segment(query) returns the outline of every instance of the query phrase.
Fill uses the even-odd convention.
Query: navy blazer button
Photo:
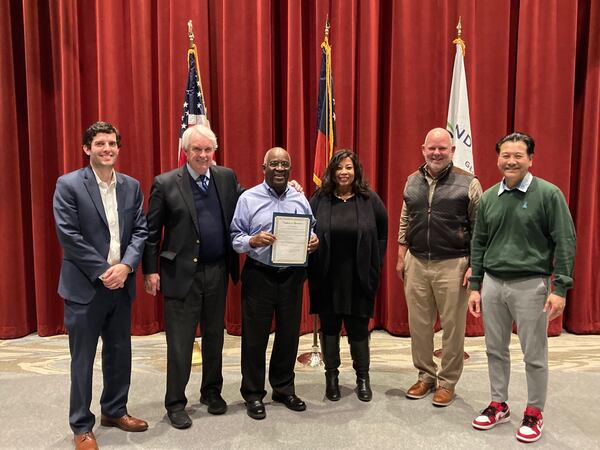
[[[193,261],[195,264],[197,262],[197,258],[194,258]]]

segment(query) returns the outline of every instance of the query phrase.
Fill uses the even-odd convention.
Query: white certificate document
[[[308,261],[307,258],[307,249],[310,233],[311,216],[303,214],[273,213],[273,221],[272,232],[277,238],[272,246],[271,259],[271,263],[276,266],[306,266]]]

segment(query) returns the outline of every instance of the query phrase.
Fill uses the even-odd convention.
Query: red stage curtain
[[[514,121],[514,130],[526,130],[535,137],[536,149],[533,161],[532,172],[543,176],[557,185],[569,200],[570,192],[571,165],[575,148],[569,145],[557,145],[557,143],[568,143],[573,141],[573,126],[564,126],[572,121],[574,110],[574,93],[577,17],[577,10],[572,3],[556,0],[550,0],[546,2],[523,2],[519,11],[518,44]],[[549,324],[549,335],[561,334],[562,326],[561,317]]]
[[[569,177],[570,185],[570,203],[577,227],[578,239],[575,273],[575,286],[570,295],[565,314],[565,328],[578,333],[598,333],[600,329],[600,290],[597,275],[594,271],[600,256],[600,241],[598,234],[600,223],[600,25],[600,3],[590,0],[581,4],[578,10],[577,25],[577,46],[575,76],[575,93],[574,100],[575,112],[572,123],[573,130],[571,147],[573,155]],[[568,147],[570,143],[565,142],[563,147]],[[557,159],[563,156],[557,153]]]
[[[313,2],[258,0],[216,0],[180,1],[99,0],[86,2],[43,2],[25,1],[0,2],[0,134],[6,150],[0,153],[1,189],[0,237],[5,256],[0,263],[0,338],[19,337],[34,331],[43,336],[64,332],[62,302],[56,293],[61,251],[55,236],[51,204],[56,177],[86,163],[81,147],[81,133],[93,120],[113,121],[124,137],[118,169],[139,179],[147,195],[154,175],[177,166],[177,142],[186,76],[187,19],[193,19],[204,91],[210,122],[219,139],[218,162],[235,169],[242,184],[249,187],[262,181],[261,162],[266,149],[281,145],[291,152],[294,176],[310,193],[316,131],[316,101],[321,42],[326,14],[330,15],[338,147],[350,147],[359,153],[368,180],[387,205],[390,221],[388,253],[372,326],[405,336],[409,334],[403,289],[394,271],[397,251],[396,237],[405,178],[422,162],[420,146],[428,129],[445,125],[453,62],[457,17],[462,16],[476,171],[485,189],[499,180],[494,145],[499,137],[516,129],[531,133],[538,143],[532,172],[560,186],[569,202],[579,235],[574,288],[570,294],[563,325],[572,333],[600,333],[600,295],[592,270],[600,255],[597,233],[600,219],[600,31],[600,6],[591,0],[532,2],[483,1],[469,0],[405,2],[350,0],[317,0]],[[140,276],[132,323],[134,334],[148,334],[163,330],[162,299],[144,294]],[[240,334],[240,286],[231,286],[225,322],[229,333]],[[468,317],[467,335],[482,335],[482,322]],[[305,303],[302,332],[311,331],[312,323]],[[560,334],[561,318],[550,325],[550,334]]]

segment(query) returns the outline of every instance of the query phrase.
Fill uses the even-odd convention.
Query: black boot
[[[358,399],[365,402],[368,402],[372,400],[372,391],[370,386],[369,373],[370,360],[369,345],[369,337],[361,341],[349,341],[351,354],[353,361],[353,366],[357,376],[356,381],[357,387],[356,391]]]
[[[333,336],[325,335],[321,331],[320,336],[321,347],[325,366],[326,396],[330,401],[338,401],[341,397],[338,378],[339,372],[338,368],[340,364],[340,350],[339,346],[340,342],[340,336],[338,335]]]

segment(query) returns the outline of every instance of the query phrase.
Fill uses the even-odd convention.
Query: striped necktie
[[[202,193],[206,194],[208,191],[209,184],[209,180],[207,176],[205,175],[200,175],[196,181]]]

